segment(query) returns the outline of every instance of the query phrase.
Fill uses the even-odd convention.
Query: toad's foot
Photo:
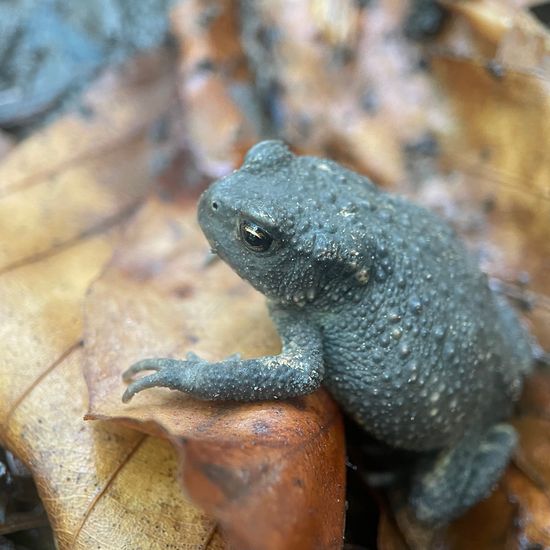
[[[122,374],[122,379],[129,384],[121,399],[125,404],[137,393],[149,388],[162,387],[173,389],[179,389],[184,386],[185,370],[195,368],[201,364],[206,362],[197,355],[191,352],[186,355],[186,360],[160,358],[152,359],[144,359],[135,363]],[[134,376],[139,373],[145,371],[155,371],[154,373],[134,380]]]
[[[473,505],[488,496],[502,474],[517,443],[517,434],[513,427],[505,423],[492,426],[486,433],[466,435],[457,445],[438,454],[434,459],[422,461],[413,477],[412,486],[409,499],[417,518],[424,523],[435,525],[448,522],[457,517]]]
[[[191,391],[191,378],[200,369],[205,367],[210,364],[190,351],[186,356],[186,360],[179,360],[167,358],[151,358],[142,360],[134,364],[124,372],[122,376],[123,380],[129,384],[122,397],[122,401],[126,403],[131,400],[134,395],[146,389],[156,387],[164,387],[184,391]],[[155,371],[154,373],[135,380],[133,376],[144,371]],[[225,360],[229,363],[240,360],[240,356],[236,353]]]
[[[316,390],[323,381],[324,373],[323,349],[320,329],[298,315],[274,309],[271,312],[283,341],[283,348],[281,354],[242,360],[237,354],[218,362],[211,363],[190,352],[184,360],[164,358],[146,359],[131,366],[123,375],[123,380],[130,383],[122,398],[127,403],[134,395],[142,390],[159,386],[181,391],[197,399],[208,400],[258,401],[289,398],[308,394]],[[134,375],[144,371],[153,371],[153,373],[135,380]]]

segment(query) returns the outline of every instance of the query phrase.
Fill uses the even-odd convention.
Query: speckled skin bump
[[[210,186],[199,202],[199,222],[214,251],[245,279],[266,296],[283,344],[281,355],[245,360],[235,356],[213,365],[190,353],[185,360],[145,359],[124,373],[129,384],[123,400],[146,388],[162,386],[186,392],[200,399],[249,401],[279,399],[308,394],[323,384],[343,407],[369,434],[396,448],[422,452],[410,478],[409,500],[419,520],[432,524],[447,522],[487,495],[503,471],[516,444],[516,431],[506,422],[532,361],[531,340],[508,305],[488,288],[487,280],[449,227],[425,209],[379,190],[367,179],[329,160],[294,156],[281,141],[265,141],[250,149],[241,168]],[[133,381],[134,374],[148,369],[156,372]]]

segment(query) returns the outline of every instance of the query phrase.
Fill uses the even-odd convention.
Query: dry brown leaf
[[[512,0],[444,0],[440,2],[447,7],[453,16],[464,19],[465,26],[458,28],[463,31],[467,28],[470,30],[461,45],[470,52],[470,56],[475,51],[493,57],[497,63],[504,63],[508,69],[518,69],[522,71],[531,69],[550,70],[550,66],[545,54],[550,48],[550,36],[541,23],[527,11],[519,6]],[[518,42],[522,44],[519,48]]]
[[[513,421],[520,436],[520,442],[514,461],[517,467],[509,471],[504,483],[512,502],[516,505],[518,518],[516,522],[519,534],[524,540],[547,547],[550,543],[550,373],[547,367],[538,369],[526,382],[519,408],[520,416]]]
[[[134,361],[150,356],[183,356],[191,349],[207,359],[219,359],[236,352],[251,357],[277,352],[280,344],[266,312],[263,297],[220,262],[207,264],[208,246],[195,220],[195,207],[151,200],[129,227],[111,265],[89,292],[86,309],[87,378],[91,397],[89,418],[115,418],[145,431],[169,437],[181,449],[184,484],[191,497],[220,522],[229,543],[236,548],[335,548],[341,543],[344,511],[344,455],[343,432],[336,406],[323,391],[301,398],[283,402],[246,404],[201,402],[164,389],[156,389],[137,395],[130,404],[122,405],[121,398],[124,388],[120,374]]]
[[[146,194],[150,180],[149,164],[160,147],[149,139],[149,130],[155,121],[166,114],[175,96],[173,70],[165,53],[132,64],[120,73],[103,78],[84,99],[87,115],[71,114],[15,147],[0,165],[0,329],[2,344],[0,367],[0,440],[31,467],[60,548],[135,548],[198,547],[221,548],[212,523],[184,499],[176,484],[176,454],[165,442],[113,425],[86,423],[83,419],[88,399],[82,371],[82,305],[88,288],[110,258],[119,226]]]
[[[517,547],[517,534],[514,524],[516,507],[512,504],[508,493],[501,484],[490,496],[465,514],[450,527],[441,540],[434,541],[434,545],[439,548],[447,548],[455,550],[468,550],[472,548],[482,548],[486,550],[500,550]]]

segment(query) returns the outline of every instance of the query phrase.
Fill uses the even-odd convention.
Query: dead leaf
[[[408,546],[402,535],[390,514],[387,510],[382,510],[378,526],[378,537],[377,546],[379,550],[408,550]]]
[[[544,54],[550,49],[550,36],[537,19],[515,2],[491,0],[463,1],[443,0],[442,4],[448,8],[455,17],[464,18],[465,27],[461,27],[462,32],[468,27],[473,34],[467,35],[466,39],[470,44],[463,43],[463,47],[470,48],[469,57],[471,58],[474,50],[494,58],[495,62],[505,64],[508,69],[517,69],[521,71],[550,68]],[[522,43],[519,49],[517,43]],[[455,42],[453,49],[457,47]]]
[[[409,6],[408,2],[400,0],[372,3],[362,9],[360,2],[323,0],[297,3],[281,0],[261,3],[247,3],[243,18],[244,41],[262,93],[269,98],[279,135],[300,151],[334,158],[369,176],[381,185],[395,185],[406,180],[404,146],[419,139],[428,132],[445,126],[446,120],[436,91],[420,67],[421,50],[405,38],[401,28]]]
[[[187,142],[201,171],[212,177],[219,177],[238,167],[246,151],[260,138],[262,117],[239,38],[239,8],[236,0],[218,0],[206,3],[199,0],[191,0],[177,4],[172,13],[172,30],[179,40],[180,52],[180,82],[179,89],[185,115],[184,119],[187,133]]]
[[[14,140],[6,132],[0,131],[0,160],[7,155],[8,152],[12,149],[14,145]]]
[[[505,484],[501,483],[490,496],[465,514],[453,524],[445,535],[444,540],[436,543],[442,548],[449,548],[455,550],[467,550],[471,548],[481,548],[489,550],[498,550],[516,547],[517,535],[515,527],[515,516],[516,508],[510,499],[509,493],[505,489]]]
[[[522,416],[531,416],[550,420],[550,377],[545,367],[535,370],[525,382],[522,398],[519,404],[519,411]]]
[[[324,391],[302,398],[281,402],[248,404],[201,402],[164,389],[156,389],[140,394],[127,406],[120,401],[124,388],[120,374],[134,361],[150,356],[183,356],[189,349],[210,360],[220,359],[235,352],[251,357],[278,352],[280,343],[268,317],[263,298],[221,262],[207,264],[208,246],[195,220],[195,207],[151,200],[129,227],[110,267],[93,286],[87,299],[86,322],[87,378],[91,397],[89,418],[117,419],[147,432],[169,437],[181,449],[184,486],[194,501],[219,521],[230,544],[236,548],[334,548],[341,543],[344,514],[344,454],[343,433],[337,408]]]
[[[505,484],[509,497],[516,505],[518,509],[516,520],[517,530],[515,539],[536,548],[547,548],[550,544],[550,525],[548,519],[550,515],[550,504],[547,492],[542,491],[535,486],[531,480],[519,471],[511,469],[505,479]]]
[[[273,132],[304,152],[332,157],[445,213],[478,252],[487,271],[505,281],[504,290],[527,308],[534,332],[547,350],[550,345],[550,302],[548,296],[549,143],[548,33],[519,7],[531,4],[523,0],[445,2],[452,15],[440,37],[422,48],[405,39],[402,28],[410,4],[405,0],[369,3],[348,1],[241,3],[223,1],[181,3],[172,22],[182,51],[180,94],[187,113],[188,145],[203,171],[219,176],[238,164],[246,147],[262,133],[263,118],[249,106],[268,114]],[[190,535],[191,544],[219,547],[213,524],[187,505],[173,484],[176,463],[166,442],[105,423],[80,423],[87,402],[80,369],[83,294],[112,254],[115,230],[145,194],[149,145],[145,132],[170,101],[164,87],[146,79],[139,82],[140,69],[120,87],[106,80],[104,92],[88,97],[82,110],[92,118],[69,117],[23,143],[1,160],[0,178],[0,313],[5,367],[0,368],[0,437],[32,466],[62,547],[118,544],[131,536],[137,517],[148,548],[169,542],[181,546],[177,531]],[[116,417],[145,431],[170,437],[187,458],[183,474],[190,493],[218,518],[237,547],[253,546],[262,536],[275,546],[283,539],[302,547],[317,530],[319,545],[339,544],[342,514],[341,442],[332,406],[323,393],[290,404],[231,406],[200,404],[160,389],[139,395],[129,408],[120,404],[120,370],[146,354],[182,354],[192,348],[210,359],[245,349],[252,356],[276,350],[276,339],[259,298],[223,266],[203,267],[203,246],[186,238],[194,234],[185,205],[150,202],[121,238],[116,257],[87,298],[88,332],[86,355],[92,415],[102,418]],[[518,425],[522,443],[519,455],[494,494],[433,539],[438,548],[500,548],[532,543],[548,546],[547,412],[550,395],[548,380],[540,370],[528,384]],[[378,543],[381,548],[401,548],[405,544],[393,521],[382,513]],[[282,517],[278,532],[265,521]],[[303,530],[292,521],[300,516]],[[317,483],[326,476],[333,484]]]
[[[453,8],[461,12],[472,26],[483,20],[476,36],[477,42],[491,46],[496,56],[503,39],[512,33],[513,47],[507,46],[515,54],[511,60],[504,54],[497,58],[474,58],[457,54],[452,44],[432,57],[434,76],[443,88],[452,106],[455,122],[451,131],[442,136],[441,162],[447,173],[436,185],[444,186],[457,210],[455,215],[463,220],[462,230],[481,255],[483,267],[492,275],[505,280],[511,287],[508,292],[533,307],[528,314],[534,333],[543,347],[550,347],[550,284],[546,275],[549,266],[550,245],[546,236],[550,217],[550,168],[546,145],[550,140],[550,84],[547,73],[538,73],[534,66],[531,44],[536,41],[541,44],[537,59],[541,60],[550,53],[550,37],[526,14],[500,2],[497,10],[492,1],[452,3]],[[526,60],[522,67],[517,67],[517,58]],[[527,285],[520,283],[524,274],[528,274]],[[494,10],[495,18],[486,15]],[[503,29],[503,17],[507,22]],[[522,34],[514,34],[520,28]]]
[[[214,525],[184,499],[176,484],[176,462],[174,453],[168,444],[134,431],[102,423],[92,425],[83,421],[88,399],[82,371],[82,306],[87,289],[109,259],[121,225],[146,195],[150,181],[149,164],[160,149],[149,138],[150,127],[174,104],[174,80],[169,57],[164,52],[131,64],[120,73],[107,75],[85,96],[86,114],[70,114],[15,147],[0,165],[0,331],[2,338],[0,378],[0,439],[32,470],[60,548],[104,548],[185,546],[221,548],[220,540],[214,534]]]

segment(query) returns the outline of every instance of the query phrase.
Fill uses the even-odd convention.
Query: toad
[[[189,352],[186,359],[156,358],[141,360],[126,371],[123,378],[130,383],[122,399],[126,402],[143,389],[160,386],[182,391],[198,399],[250,401],[284,399],[307,394],[324,385],[342,407],[366,432],[394,448],[417,452],[420,458],[410,474],[408,499],[418,519],[429,524],[446,523],[489,494],[505,468],[518,440],[514,428],[506,422],[520,393],[522,380],[532,365],[531,339],[504,298],[491,291],[486,277],[449,227],[432,213],[400,197],[383,192],[368,179],[329,160],[294,155],[281,141],[264,141],[251,148],[241,168],[211,185],[202,195],[198,209],[199,223],[214,252],[267,298],[269,310],[283,343],[281,354],[244,360],[236,355],[212,364]],[[146,376],[134,378],[141,371],[154,371]]]

